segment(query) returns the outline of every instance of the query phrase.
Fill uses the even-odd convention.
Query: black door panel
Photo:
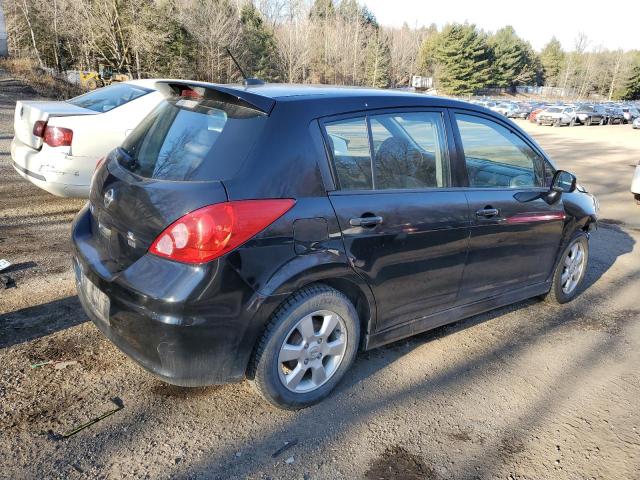
[[[466,112],[455,112],[454,128],[457,148],[462,155],[463,164],[466,168],[468,187],[465,192],[472,218],[468,257],[463,277],[460,294],[461,302],[469,303],[493,296],[506,293],[510,290],[544,282],[552,270],[563,229],[564,209],[561,200],[550,206],[543,198],[547,190],[545,160],[537,150],[506,121],[498,121],[486,115]]]
[[[561,201],[551,206],[540,198],[523,202],[517,200],[518,190],[472,190],[466,192],[471,212],[487,210],[497,210],[497,215],[474,215],[470,238],[469,251],[460,294],[465,304],[509,289],[545,281],[552,269],[563,228],[564,211]]]
[[[330,197],[338,216],[347,254],[356,271],[369,283],[375,296],[378,312],[377,331],[447,308],[456,301],[466,257],[469,227],[469,212],[463,191],[434,191],[417,192],[408,191],[390,192],[376,192],[356,194],[333,193]],[[353,219],[363,219],[381,216],[381,223],[367,226],[353,226]]]

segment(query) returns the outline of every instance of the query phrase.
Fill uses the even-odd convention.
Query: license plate
[[[102,321],[108,324],[109,320],[110,301],[107,295],[100,290],[94,283],[89,280],[87,276],[82,273],[80,275],[81,287],[84,293],[86,299],[92,309],[93,313]]]

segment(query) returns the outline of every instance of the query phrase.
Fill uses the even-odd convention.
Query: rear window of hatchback
[[[223,180],[234,177],[263,130],[268,118],[266,114],[225,100],[226,95],[215,95],[205,98],[171,98],[163,101],[126,139],[119,151],[118,163],[131,172],[144,178],[179,181],[200,181]]]

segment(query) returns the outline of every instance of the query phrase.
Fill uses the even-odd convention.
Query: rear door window
[[[441,113],[437,112],[410,112],[371,116],[370,120],[374,149],[375,189],[401,189],[446,187],[448,183],[448,161],[444,144],[444,130]]]
[[[252,109],[213,99],[195,99],[181,98],[163,101],[126,139],[122,146],[123,154],[119,162],[125,168],[143,177],[166,180],[223,180],[232,177],[238,170],[261,133],[268,118],[265,114]]]
[[[455,115],[463,147],[470,187],[494,188],[501,187],[511,188],[534,187],[542,187],[545,183],[544,160],[516,134],[505,127],[491,120],[477,116],[461,114]]]
[[[348,119],[325,123],[326,132],[340,189],[345,190],[356,190],[415,189],[446,187],[449,183],[449,163],[445,146],[444,127],[441,112],[403,112]]]
[[[74,105],[98,112],[104,113],[145,95],[153,90],[139,86],[125,83],[119,83],[98,89],[68,100],[67,102]]]

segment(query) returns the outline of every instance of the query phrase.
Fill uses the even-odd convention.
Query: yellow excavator
[[[100,63],[99,67],[99,71],[80,71],[80,85],[84,88],[91,90],[115,83],[131,80],[131,76],[127,74],[114,71],[112,67],[106,66]]]

